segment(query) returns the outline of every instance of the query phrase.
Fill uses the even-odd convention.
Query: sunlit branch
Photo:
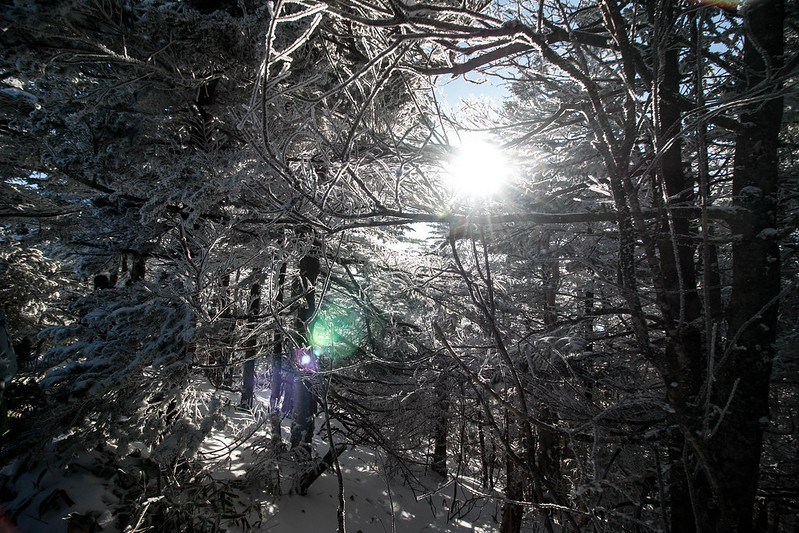
[[[78,213],[83,209],[75,208],[73,209],[69,209],[49,211],[41,211],[18,209],[0,211],[0,218],[53,218]]]
[[[458,75],[467,73],[485,65],[495,62],[502,59],[532,50],[533,47],[524,43],[513,43],[492,51],[462,63],[455,64],[449,67],[434,67],[426,68],[422,67],[415,69],[420,73],[427,75],[438,75],[445,74]]]
[[[333,227],[332,232],[339,232],[363,227],[399,226],[417,223],[446,223],[457,227],[467,225],[490,227],[498,225],[514,223],[555,224],[590,223],[606,222],[613,223],[618,221],[619,215],[616,211],[559,213],[544,213],[538,212],[491,215],[460,215],[425,213],[405,213],[388,209],[378,212],[351,216],[352,222]],[[752,214],[746,209],[741,207],[721,206],[709,206],[706,210],[706,214],[709,219],[730,222],[745,222]],[[675,206],[670,209],[684,217],[700,219],[702,215],[702,208],[694,206]],[[662,216],[662,210],[645,209],[640,212],[644,219],[655,219]]]

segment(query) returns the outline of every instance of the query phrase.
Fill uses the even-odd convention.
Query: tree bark
[[[317,479],[329,468],[333,465],[337,457],[346,450],[346,444],[340,444],[331,448],[322,459],[317,461],[312,468],[306,471],[301,475],[297,485],[297,490],[300,495],[306,495],[308,489],[313,483]]]
[[[663,299],[660,303],[665,333],[665,380],[668,401],[673,410],[672,422],[674,429],[669,432],[668,453],[671,465],[669,472],[671,525],[673,531],[694,531],[696,527],[694,510],[698,503],[697,496],[708,497],[703,478],[688,480],[695,468],[690,459],[684,438],[686,432],[693,434],[702,426],[702,412],[697,407],[697,397],[706,377],[707,351],[703,349],[700,324],[702,308],[699,296],[695,262],[694,229],[690,218],[673,208],[694,204],[694,180],[685,172],[683,163],[682,120],[680,109],[676,104],[680,96],[680,51],[674,38],[674,5],[667,5],[663,10],[653,14],[653,24],[656,29],[654,51],[656,76],[653,91],[657,99],[655,145],[660,157],[655,179],[655,190],[661,191],[664,210],[657,243]]]
[[[507,484],[505,490],[505,495],[507,499],[503,506],[502,519],[500,526],[500,533],[520,533],[521,529],[524,512],[524,507],[517,502],[522,501],[525,474],[518,466],[514,464],[512,458],[506,457],[507,475]]]
[[[503,506],[500,533],[520,533],[525,508],[520,504],[524,497],[524,489],[526,478],[526,472],[514,462],[514,458],[508,453],[505,458],[506,468],[506,481],[505,494],[506,500]],[[520,432],[513,414],[506,411],[505,416],[507,445],[511,448],[515,442],[520,439]]]
[[[274,329],[273,343],[271,388],[270,405],[271,409],[270,418],[272,445],[275,452],[279,451],[282,446],[282,441],[280,401],[283,390],[283,368],[284,338],[280,322]],[[279,313],[284,300],[284,292],[287,264],[283,261],[278,272],[275,302]],[[280,320],[280,316],[276,316],[276,321]]]
[[[297,289],[305,294],[305,306],[298,311],[297,327],[303,336],[306,346],[310,337],[309,332],[310,322],[316,312],[315,291],[314,287],[320,271],[320,261],[318,255],[319,242],[315,240],[314,247],[299,261],[299,283]],[[291,431],[291,448],[293,449],[301,445],[309,448],[313,437],[315,399],[311,390],[311,385],[307,380],[298,377],[295,383],[295,396],[294,416]]]
[[[434,422],[434,446],[431,464],[431,470],[436,473],[444,477],[447,475],[448,435],[449,424],[448,423],[450,402],[448,388],[449,382],[443,369],[435,383],[436,407],[436,414]]]
[[[241,402],[241,406],[252,410],[253,404],[256,361],[258,349],[257,346],[257,337],[253,332],[257,322],[256,316],[260,313],[260,303],[261,287],[260,283],[253,283],[250,292],[250,301],[249,312],[251,316],[249,323],[250,337],[246,340],[244,352],[245,358],[242,368],[243,388]]]
[[[774,358],[780,288],[780,251],[775,236],[779,165],[778,160],[779,136],[782,121],[783,101],[775,81],[782,62],[784,10],[783,0],[752,3],[744,12],[749,32],[746,36],[743,59],[746,70],[746,88],[762,97],[742,112],[740,129],[736,139],[733,182],[734,203],[751,211],[751,225],[735,224],[732,230],[741,237],[733,243],[733,282],[728,317],[729,348],[717,365],[714,401],[717,406],[730,405],[712,442],[719,490],[717,530],[745,533],[753,530],[753,511],[762,443],[763,428],[769,416],[768,399],[772,362]]]
[[[142,254],[135,254],[133,258],[129,281],[131,284],[139,282],[144,280],[145,276],[146,268],[146,256]]]

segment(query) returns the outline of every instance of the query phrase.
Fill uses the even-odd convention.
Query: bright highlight
[[[510,175],[510,166],[502,151],[485,137],[475,133],[467,132],[460,135],[460,144],[454,146],[454,151],[450,160],[445,166],[445,178],[448,186],[455,195],[463,197],[487,197],[499,192],[508,180]]]
[[[327,347],[332,345],[336,342],[336,337],[330,326],[322,320],[317,319],[314,323],[311,329],[311,341],[314,347]]]
[[[346,358],[362,347],[367,337],[366,326],[362,317],[355,306],[346,301],[335,298],[327,298],[310,329],[310,340],[315,352],[323,358],[330,357],[337,359]]]

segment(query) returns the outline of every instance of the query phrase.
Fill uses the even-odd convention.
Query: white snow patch
[[[424,495],[416,493],[399,478],[389,475],[380,454],[366,447],[348,448],[339,458],[344,480],[345,513],[348,532],[389,533],[426,532],[455,533],[467,532],[486,533],[497,531],[501,514],[500,494],[484,495],[475,479],[461,478],[457,487],[437,476],[421,479],[427,488]],[[97,452],[87,452],[65,470],[47,466],[48,459],[41,456],[41,466],[21,474],[13,485],[15,497],[0,508],[0,531],[6,531],[3,510],[23,509],[16,518],[16,531],[27,533],[67,533],[67,523],[64,519],[71,513],[91,515],[102,533],[118,532],[115,517],[125,506],[115,494],[113,484],[101,478],[104,456]],[[282,496],[238,492],[240,496],[247,497],[260,504],[264,519],[259,527],[247,531],[277,533],[332,532],[337,530],[338,480],[334,471],[329,469],[309,487],[305,496],[289,493],[293,481],[287,477],[281,479]],[[215,430],[202,444],[198,456],[204,460],[207,471],[217,480],[242,480],[255,465],[253,454],[248,447],[251,438],[264,438],[269,421],[261,425],[268,400],[265,394],[256,394],[259,405],[254,413],[237,411],[232,403],[228,408],[229,422],[224,430]],[[327,444],[317,436],[313,444],[318,456],[327,452]],[[234,523],[222,523],[222,530],[237,533],[242,530]],[[129,449],[139,449],[142,456],[148,455],[147,446],[134,442]],[[7,476],[13,475],[15,465],[7,465],[0,473]],[[289,434],[289,420],[284,420],[284,438]],[[473,499],[475,506],[463,506],[464,500]],[[320,414],[316,429],[322,425]],[[54,457],[49,464],[58,464]]]

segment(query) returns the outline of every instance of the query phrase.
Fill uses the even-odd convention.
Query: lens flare
[[[301,372],[315,372],[319,369],[317,356],[310,348],[300,347],[293,350],[294,359],[297,369]]]
[[[310,340],[315,352],[322,357],[329,357],[335,359],[347,358],[365,345],[368,335],[365,319],[355,307],[342,302],[329,301],[323,304],[315,320],[310,329]]]
[[[691,0],[695,3],[718,8],[728,11],[734,11],[754,2],[751,0]]]
[[[321,315],[314,323],[311,329],[311,342],[314,347],[324,348],[332,345],[336,342],[336,337],[333,330],[330,326],[331,325],[323,320]]]

